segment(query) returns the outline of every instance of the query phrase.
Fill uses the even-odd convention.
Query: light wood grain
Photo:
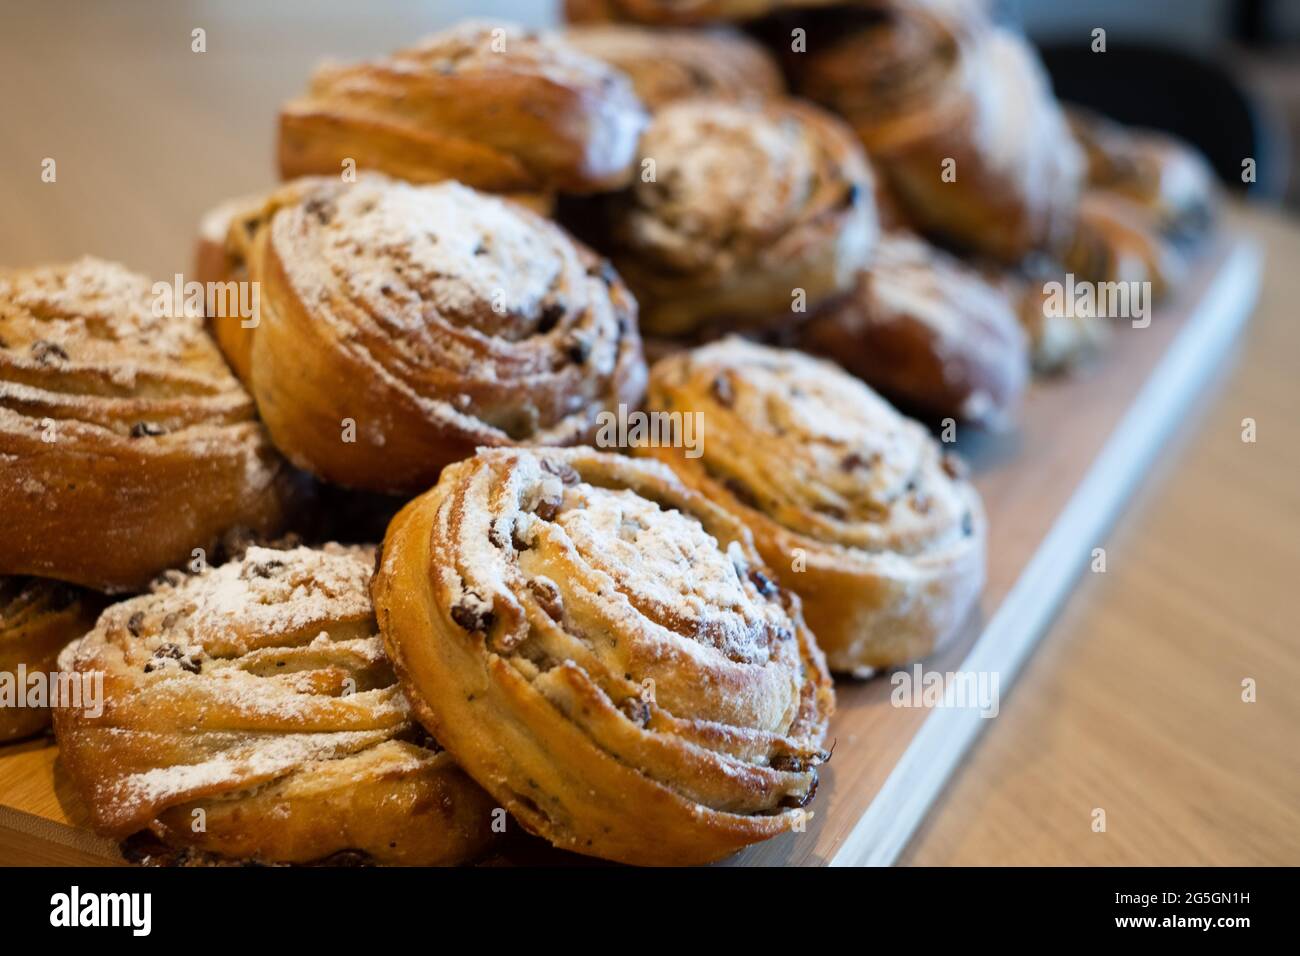
[[[1243,456],[1228,443],[1206,452],[1195,487],[1179,491],[1189,469],[1168,464],[1156,507],[1177,507],[1163,532],[1144,539],[1149,511],[1112,543],[1109,574],[1086,581],[1082,593],[1099,617],[1079,632],[1077,600],[1065,631],[1029,669],[991,726],[971,771],[963,775],[906,858],[914,862],[1180,862],[1188,847],[1224,860],[1296,862],[1296,734],[1294,652],[1286,638],[1295,616],[1296,527],[1295,424],[1294,307],[1276,291],[1256,323],[1280,326],[1241,369],[1254,411],[1218,404],[1197,431],[1216,435],[1248,413],[1261,419],[1261,442]],[[0,264],[29,264],[94,252],[163,278],[188,268],[193,222],[215,202],[271,183],[274,104],[298,88],[312,63],[325,53],[354,56],[383,51],[448,18],[446,5],[368,5],[364,16],[334,5],[283,4],[262,18],[263,4],[134,3],[109,7],[46,3],[6,14],[0,58],[17,94],[1,99]],[[1088,380],[1036,388],[1022,433],[972,446],[993,525],[991,579],[981,621],[997,606],[1175,330],[1176,322],[1159,320],[1147,331],[1125,335],[1102,369]],[[851,829],[926,714],[888,707],[885,684],[842,685],[837,748],[809,830],[742,854],[738,862],[825,863]],[[81,816],[49,747],[29,746],[0,753],[0,802],[15,810],[0,816],[0,862],[28,862],[35,846],[50,863],[108,852],[78,831],[33,827],[33,820],[75,824]],[[1276,241],[1300,242],[1294,228],[1250,218],[1247,225]],[[1260,703],[1237,706],[1240,676],[1259,677]],[[1103,837],[1087,829],[1092,806],[1108,807],[1111,827]],[[956,667],[979,629],[975,620],[963,643],[934,667]],[[191,27],[208,28],[208,54],[189,53]],[[59,182],[40,183],[40,161],[58,158]]]

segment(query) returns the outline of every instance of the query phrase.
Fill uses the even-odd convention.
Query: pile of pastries
[[[986,517],[965,468],[928,426],[1013,428],[1030,370],[1066,368],[1099,345],[1101,317],[1047,315],[1039,290],[1047,274],[1174,283],[1189,238],[1207,227],[1214,197],[1205,163],[1180,144],[1061,109],[1029,47],[972,0],[569,0],[567,28],[543,33],[498,23],[465,23],[367,63],[325,64],[279,113],[280,187],[223,204],[200,222],[195,275],[209,294],[162,309],[151,279],[100,259],[0,272],[0,664],[102,687],[101,708],[53,701],[53,730],[88,823],[150,862],[453,864],[482,860],[518,829],[580,854],[638,864],[703,863],[805,825],[834,734],[832,673],[861,676],[924,658],[955,638],[978,601],[985,575]],[[0,708],[0,741],[40,732],[47,711]],[[255,316],[216,301],[211,289],[256,291]],[[664,434],[621,426],[637,415],[668,425]]]

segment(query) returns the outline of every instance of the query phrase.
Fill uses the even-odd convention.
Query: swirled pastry
[[[830,296],[850,289],[857,270],[867,262],[877,234],[871,173],[852,135],[838,120],[815,107],[794,101],[743,103],[698,99],[669,104],[656,114],[641,143],[644,173],[627,192],[606,199],[604,247],[637,297],[646,334],[685,336],[708,324],[727,327],[775,325],[798,308],[811,309]]]
[[[240,560],[158,585],[152,593],[109,607],[93,630],[60,658],[64,670],[87,685],[102,679],[102,708],[59,706],[54,715],[61,756],[98,832],[121,838],[146,829],[169,845],[226,858],[271,863],[311,863],[344,854],[377,863],[448,864],[466,861],[490,841],[492,803],[414,723],[383,650],[368,593],[374,549],[327,546],[324,550],[250,548]]]
[[[1213,170],[1199,152],[1174,137],[1157,131],[1128,129],[1097,115],[1075,108],[1070,111],[1071,130],[1083,148],[1087,162],[1087,181],[1092,188],[1121,194],[1148,212],[1156,230],[1180,239],[1193,237],[1205,231],[1214,219],[1217,192]]]
[[[1104,351],[1110,339],[1110,331],[1107,321],[1097,313],[1095,305],[1080,307],[1064,303],[1056,289],[1064,288],[1065,275],[1058,272],[1040,271],[1026,279],[1012,278],[1007,283],[1008,293],[1017,303],[1017,314],[1028,338],[1032,368],[1042,374],[1063,374],[1089,365]]]
[[[595,22],[628,22],[659,26],[696,26],[712,23],[750,21],[782,11],[829,5],[840,0],[564,0],[564,13],[567,20],[574,23]]]
[[[204,329],[200,315],[153,293],[151,281],[108,262],[89,258],[67,265],[0,273],[0,487],[5,513],[0,525],[0,574],[34,574],[105,589],[139,589],[161,570],[190,560],[194,548],[210,548],[221,533],[237,525],[270,535],[281,525],[290,489],[288,472],[255,419],[252,400],[228,369]]]
[[[0,577],[0,744],[36,734],[49,724],[51,693],[56,685],[44,676],[58,674],[57,661],[58,654],[69,642],[82,636],[93,627],[100,601],[90,593],[60,582],[19,576]]]
[[[1186,263],[1179,250],[1156,231],[1154,221],[1145,208],[1121,194],[1099,190],[1089,190],[1081,199],[1074,234],[1062,257],[1064,270],[1079,279],[1094,282],[1150,283],[1151,299],[1161,299],[1184,272]]]
[[[228,322],[217,334],[236,368],[242,369],[273,440],[297,464],[331,482],[373,491],[412,492],[427,489],[444,465],[472,454],[475,447],[528,443],[568,445],[592,438],[601,412],[624,403],[634,406],[643,395],[645,372],[633,300],[612,268],[553,224],[517,205],[450,182],[421,187],[369,175],[352,184],[323,180],[295,183],[269,198],[260,213],[234,217],[228,249],[260,289],[260,322],[250,330]]]
[[[618,188],[627,181],[645,114],[626,77],[602,62],[577,52],[557,37],[505,24],[470,22],[450,28],[384,58],[352,65],[328,64],[316,70],[307,94],[286,104],[280,113],[279,166],[284,179],[311,174],[338,176],[349,158],[362,170],[378,171],[418,183],[455,179],[467,185],[541,204],[556,191],[583,193]]]
[[[312,191],[328,188],[338,181],[325,177],[305,177],[282,185],[268,194],[261,194],[228,200],[206,212],[199,223],[195,254],[195,279],[206,288],[219,287],[237,289],[238,283],[250,283],[248,264],[254,239],[278,210],[301,202]],[[251,345],[255,328],[260,322],[260,288],[259,284],[259,314],[253,318],[240,315],[238,310],[213,308],[216,303],[205,303],[209,328],[231,367],[244,383],[251,381]]]
[[[407,506],[390,526],[373,589],[380,629],[418,717],[458,760],[525,828],[568,850],[634,864],[685,864],[709,861],[789,829],[813,794],[833,693],[824,663],[792,597],[770,579],[740,522],[682,485],[662,466],[587,449],[498,449],[448,468],[436,487]]]
[[[775,60],[755,41],[738,32],[727,30],[650,29],[636,26],[598,25],[569,28],[563,36],[572,46],[625,72],[630,78],[638,97],[652,111],[677,100],[708,96],[731,100],[774,98],[785,93],[785,84]]]
[[[669,463],[686,484],[727,508],[751,529],[760,552],[784,586],[800,594],[807,619],[833,670],[877,669],[905,663],[941,649],[970,613],[983,585],[986,529],[981,503],[957,459],[945,453],[920,425],[903,417],[866,386],[830,364],[793,352],[731,338],[659,361],[652,371],[647,405],[656,412],[704,415],[702,454],[689,458],[682,448],[646,445],[635,450]]]
[[[806,52],[789,56],[795,90],[845,116],[912,220],[922,230],[979,253],[1013,263],[1032,250],[1056,247],[1068,234],[1083,172],[1082,158],[1033,52],[1021,38],[991,24],[976,4],[882,0],[808,19]]]
[[[885,233],[870,266],[860,272],[853,295],[829,304],[799,330],[796,343],[803,349],[831,358],[892,401],[934,420],[946,417],[996,427],[1013,421],[1029,374],[1026,340],[1012,303],[998,284],[908,232]]]

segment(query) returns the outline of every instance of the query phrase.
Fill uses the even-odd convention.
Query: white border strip
[[[1187,323],[1163,357],[1017,581],[961,666],[962,671],[997,672],[1004,693],[1071,588],[1095,541],[1100,540],[1122,508],[1130,492],[1197,389],[1212,372],[1252,312],[1259,292],[1263,256],[1255,242],[1240,239]],[[878,793],[831,860],[830,866],[892,866],[969,746],[988,722],[976,708],[939,708],[929,715]]]

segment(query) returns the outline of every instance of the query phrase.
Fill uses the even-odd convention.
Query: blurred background
[[[5,5],[0,62],[8,94],[0,100],[0,169],[10,181],[0,213],[10,227],[0,239],[0,263],[19,265],[61,258],[85,249],[162,276],[189,267],[189,248],[177,243],[177,221],[196,222],[204,210],[227,197],[258,191],[275,181],[273,138],[277,103],[301,91],[312,66],[325,57],[371,57],[466,16],[507,18],[535,26],[558,21],[559,0],[285,0],[273,4],[258,0],[120,0],[110,3],[46,0],[40,3]],[[1060,92],[1126,121],[1163,126],[1197,143],[1239,189],[1241,156],[1259,160],[1253,198],[1300,207],[1300,177],[1295,173],[1300,124],[1300,3],[1290,0],[993,0],[1000,18],[1022,24],[1041,47]],[[129,191],[103,187],[142,175],[151,177],[160,202],[150,211],[137,208]],[[78,236],[56,241],[47,230],[29,238],[11,225],[36,218],[77,224]],[[60,189],[42,189],[38,171],[44,157],[57,158]],[[1091,52],[1092,31],[1099,26],[1108,32],[1104,61]],[[207,53],[191,52],[191,31],[205,29]],[[129,255],[118,248],[126,225],[132,230]]]

